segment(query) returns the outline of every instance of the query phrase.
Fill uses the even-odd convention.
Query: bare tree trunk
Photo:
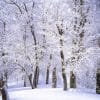
[[[63,82],[64,85],[63,90],[67,90],[67,80],[65,70],[65,68],[62,68],[62,72]]]
[[[5,83],[6,87],[8,87],[7,85],[8,81],[7,83],[8,79],[8,72],[6,70],[4,74],[6,80]]]
[[[49,69],[51,65],[52,55],[51,53],[50,55],[50,63],[48,63],[46,75],[46,84],[49,84]]]
[[[24,87],[26,87],[26,81],[24,79]]]
[[[49,66],[47,67],[46,78],[46,84],[49,84]]]
[[[34,87],[32,81],[32,74],[31,74],[28,76],[30,84],[32,89],[34,89]]]
[[[99,94],[100,94],[100,69],[97,69],[96,78],[96,93]]]
[[[24,87],[26,87],[26,75],[24,78]]]
[[[36,63],[36,67],[33,80],[33,84],[34,88],[36,88],[38,83],[39,77],[39,71],[38,60],[37,47],[37,43],[36,36],[34,30],[34,25],[32,25],[30,26],[32,35],[34,40],[35,50],[35,57]]]
[[[57,86],[57,79],[56,72],[56,68],[54,68],[52,74],[52,88],[56,88]]]
[[[61,59],[62,67],[62,74],[64,87],[62,88],[65,90],[67,90],[67,79],[65,70],[64,59],[63,48],[60,52]],[[61,38],[60,42],[62,48],[63,46],[63,40]]]
[[[70,73],[70,88],[76,88],[76,78],[72,70]]]
[[[2,80],[0,80],[0,89],[2,97],[2,100],[8,100],[9,99],[7,89],[6,91],[6,86],[4,81]]]
[[[37,86],[39,78],[39,67],[37,65],[35,71],[34,75],[33,84],[36,89],[37,87]]]
[[[7,100],[7,96],[6,91],[4,88],[1,90],[2,98],[2,100]]]

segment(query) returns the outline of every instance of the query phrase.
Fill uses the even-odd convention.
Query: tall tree
[[[63,48],[64,44],[63,41],[64,43],[63,37],[64,39],[64,32],[63,28],[63,24],[62,22],[61,26],[59,26],[57,25],[58,32],[60,36],[60,49],[61,47],[60,54],[61,59],[62,71],[62,75],[64,87],[64,88],[62,89],[67,90],[67,80],[66,73],[65,68],[66,70],[65,66],[64,55],[63,49],[65,48]]]

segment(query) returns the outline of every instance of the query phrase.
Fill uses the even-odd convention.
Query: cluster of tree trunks
[[[75,6],[79,5],[80,7],[78,10],[77,12],[77,9],[75,9],[77,13],[78,12],[80,12],[81,17],[80,20],[76,17],[75,16],[75,20],[74,31],[78,32],[80,31],[80,27],[82,31],[81,31],[79,35],[80,37],[80,45],[83,43],[81,43],[84,36],[84,28],[85,24],[87,21],[85,13],[84,13],[82,8],[81,6],[84,5],[84,0],[74,0]],[[60,49],[61,47],[60,53],[62,68],[62,75],[64,86],[64,90],[67,90],[67,80],[66,73],[65,69],[66,69],[64,62],[64,53],[63,49],[64,43],[63,43],[64,41],[62,37],[63,37],[64,33],[63,27],[61,24],[61,28],[58,24],[57,26],[58,32],[60,36]],[[32,76],[32,74],[31,74],[28,76],[30,83],[32,87],[32,89],[37,87],[38,82],[39,78],[39,68],[37,65],[34,73],[34,78]],[[35,53],[36,59],[35,57],[36,63],[38,63],[37,48],[37,40],[36,35],[34,31],[34,22],[32,26],[30,23],[31,23],[33,18],[32,17],[29,21],[30,29],[33,37],[35,48]],[[96,75],[96,93],[100,94],[100,69],[98,69]],[[76,88],[76,77],[74,73],[72,72],[74,71],[71,71],[70,76],[70,88]],[[3,81],[0,81],[0,90],[2,94],[2,98],[3,100],[7,100],[7,95],[6,90],[4,87],[3,89],[4,83]],[[57,79],[56,72],[56,68],[53,69],[52,78],[52,87],[54,87],[54,89],[57,85]],[[17,3],[13,1],[14,2],[9,3],[16,6],[19,10],[22,15],[23,13],[23,11]],[[47,69],[46,84],[50,83],[49,82],[49,67],[47,67]],[[25,11],[28,12],[28,10],[26,5],[24,2]],[[5,31],[6,23],[4,23],[4,33]],[[5,75],[6,79],[8,79],[7,72]],[[78,19],[80,24],[79,26],[77,25],[78,21]],[[25,84],[24,82],[24,86],[26,86],[26,82],[24,80]],[[87,10],[87,14],[89,10],[88,11],[89,7]],[[32,6],[34,9],[34,5]],[[1,55],[4,56],[4,54]],[[32,3],[34,4],[34,2]],[[31,79],[33,78],[33,80]]]
[[[32,89],[37,88],[38,83],[39,79],[39,68],[40,67],[36,66],[34,74],[34,76],[33,78],[31,73],[28,77],[30,84],[32,88]],[[25,84],[24,83],[24,85],[25,85]]]

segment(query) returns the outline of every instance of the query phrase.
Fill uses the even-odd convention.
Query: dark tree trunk
[[[70,88],[76,88],[76,78],[74,73],[73,72],[72,70],[70,73]]]
[[[65,69],[64,61],[64,57],[63,50],[61,50],[60,54],[61,58],[62,68],[62,73],[63,83],[64,85],[63,90],[67,90],[67,79]]]
[[[34,89],[34,87],[32,81],[32,74],[31,74],[28,76],[30,84],[32,89]]]
[[[49,84],[49,67],[47,67],[46,78],[46,84]]]
[[[26,87],[26,77],[24,77],[24,87]]]
[[[6,86],[4,81],[2,80],[0,80],[0,89],[2,97],[2,100],[9,100],[8,93],[5,87]]]
[[[57,86],[57,79],[56,72],[56,68],[54,68],[52,74],[52,88],[56,88]]]
[[[2,96],[2,100],[7,100],[7,94],[5,89],[3,88],[1,91]]]
[[[96,93],[99,94],[100,94],[100,69],[97,69],[96,78]]]
[[[7,85],[8,81],[7,83],[8,79],[8,72],[6,70],[4,75],[6,79],[5,84],[7,88],[8,86]]]
[[[37,88],[39,77],[39,67],[37,65],[35,71],[34,75],[33,84],[35,88]]]
[[[39,70],[38,63],[38,59],[37,48],[38,50],[37,45],[37,41],[36,36],[34,30],[34,25],[32,25],[30,26],[32,35],[34,40],[35,50],[35,57],[36,63],[36,67],[33,80],[33,87],[36,88],[37,88],[37,86],[39,78]]]
[[[49,57],[50,61],[48,64],[46,74],[46,84],[49,84],[49,69],[51,65],[52,55],[51,53],[50,55],[50,59]]]
[[[24,79],[24,87],[26,87],[26,81]]]
[[[63,82],[64,85],[63,90],[67,90],[67,80],[65,70],[65,68],[62,68],[62,72]]]

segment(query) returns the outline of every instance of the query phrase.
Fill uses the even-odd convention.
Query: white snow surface
[[[0,95],[0,100],[2,100],[2,97]]]
[[[66,90],[68,91],[63,91],[63,89],[61,88],[44,88],[32,89],[34,90],[27,88],[23,89],[19,88],[21,89],[10,89],[8,90],[9,94],[9,96],[10,100],[100,100],[100,96],[99,94],[95,94],[95,92],[91,90],[87,91],[88,92],[79,90],[72,89]],[[93,93],[90,93],[91,92]]]

